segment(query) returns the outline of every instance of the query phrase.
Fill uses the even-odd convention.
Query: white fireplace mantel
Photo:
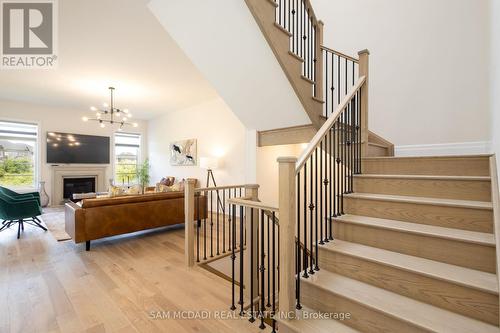
[[[97,193],[106,191],[106,176],[107,166],[76,166],[66,165],[64,166],[52,166],[52,187],[51,205],[54,206],[62,205],[64,202],[63,194],[64,190],[64,178],[95,178],[96,188]]]

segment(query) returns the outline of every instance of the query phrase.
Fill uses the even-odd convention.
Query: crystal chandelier
[[[139,124],[130,122],[129,121],[132,116],[128,109],[119,109],[114,107],[114,87],[109,87],[110,93],[110,104],[103,103],[103,109],[99,109],[93,106],[89,109],[95,113],[95,118],[83,117],[82,120],[86,122],[89,121],[95,121],[99,123],[101,128],[106,127],[106,124],[115,125],[119,125],[118,131],[122,131],[124,126],[129,126],[138,127]]]

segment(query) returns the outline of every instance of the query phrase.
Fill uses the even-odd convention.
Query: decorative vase
[[[44,181],[40,181],[39,183],[39,187],[40,201],[42,207],[44,208],[48,206],[50,198],[49,197],[45,189],[45,183]]]

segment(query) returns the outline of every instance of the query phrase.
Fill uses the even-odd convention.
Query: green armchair
[[[15,196],[7,195],[2,189],[0,192],[0,217],[3,221],[0,231],[6,230],[17,223],[18,225],[18,230],[17,237],[19,240],[21,231],[24,231],[24,222],[29,224],[47,231],[47,229],[43,226],[38,218],[38,216],[42,214],[42,210],[40,204],[39,199],[34,196],[25,195]]]
[[[0,194],[3,194],[13,199],[25,199],[36,198],[40,205],[40,194],[37,192],[22,193],[18,193],[5,187],[1,186],[0,187]]]

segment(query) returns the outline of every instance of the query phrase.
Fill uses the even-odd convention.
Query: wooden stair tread
[[[488,210],[492,210],[493,206],[491,202],[464,200],[419,197],[407,196],[387,195],[383,194],[361,193],[353,193],[344,195],[344,197],[351,198],[356,198],[368,200],[378,200],[395,202],[406,203],[429,205],[443,206],[464,208],[477,209]]]
[[[443,227],[393,220],[348,214],[333,218],[335,220],[355,224],[368,226],[378,228],[394,230],[410,233],[453,240],[490,246],[495,246],[495,238],[493,234],[465,230],[459,229]]]
[[[453,159],[474,158],[488,158],[492,155],[490,154],[479,154],[475,155],[455,155],[433,156],[401,156],[393,157],[395,156],[389,157],[363,157],[362,160],[377,160],[398,159],[402,160],[415,159]]]
[[[337,239],[328,243],[320,248],[322,249],[360,258],[370,261],[401,269],[434,278],[450,282],[494,294],[498,294],[498,285],[497,278],[495,274],[480,271],[427,259],[408,255],[364,245],[356,243],[348,242]]]
[[[451,176],[441,175],[443,176],[438,175],[434,176],[435,175],[398,175],[376,174],[358,174],[353,177],[360,178],[369,178],[392,179],[404,179],[427,180],[447,180],[470,181],[490,181],[492,177],[486,176]]]
[[[340,333],[360,333],[356,330],[343,324],[337,320],[331,319],[318,319],[304,318],[304,314],[309,313],[318,313],[318,311],[313,310],[303,306],[302,309],[297,311],[297,320],[282,320],[278,318],[277,322],[281,325],[287,326],[297,332],[306,333],[310,332],[321,333],[329,333],[333,332]]]
[[[325,270],[321,270],[307,279],[301,279],[301,283],[309,283],[328,292],[330,292],[391,316],[425,329],[435,332],[452,332],[456,333],[481,332],[500,332],[499,328],[474,319],[469,318],[437,307],[420,302],[415,300],[362,282],[329,272]]]
[[[379,147],[382,148],[389,148],[389,146],[388,145],[378,144],[380,143],[370,142],[369,140],[368,145],[373,146]]]

